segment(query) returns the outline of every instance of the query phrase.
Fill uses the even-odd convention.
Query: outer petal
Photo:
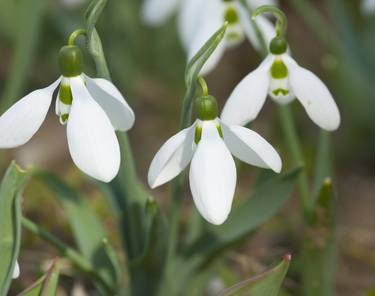
[[[262,49],[261,45],[258,40],[253,24],[249,16],[248,12],[241,4],[237,3],[237,10],[239,13],[239,18],[242,25],[245,33],[247,37],[256,50],[260,51]],[[256,19],[255,21],[263,37],[266,44],[268,45],[272,39],[276,36],[274,25],[265,17],[260,15]]]
[[[255,9],[261,6],[266,5],[273,5],[277,6],[278,4],[276,0],[247,0],[248,5],[249,5],[254,9]]]
[[[19,265],[17,260],[13,271],[13,273],[12,278],[14,279],[18,278],[20,274],[20,270]]]
[[[227,218],[231,209],[232,202],[235,190],[236,180],[236,170],[234,161],[228,149],[218,133],[215,120],[203,122],[202,132],[202,136],[192,160],[189,174],[190,182],[190,186],[194,201],[199,212],[208,222],[218,225],[222,224]]]
[[[282,163],[279,155],[275,149],[263,138],[257,133],[244,127],[238,126],[228,126],[223,123],[222,128],[225,143],[233,155],[245,162],[249,164],[264,168],[269,168],[278,173],[281,171]]]
[[[46,116],[51,103],[54,90],[56,89],[60,81],[60,78],[49,86],[45,88],[33,91],[33,92],[27,95],[17,102],[4,113],[0,118],[0,148],[10,148],[22,145],[29,141],[34,134],[35,134],[42,124]]]
[[[143,21],[147,24],[153,26],[157,26],[162,24],[172,15],[176,8],[179,0],[146,0],[143,5],[141,11],[141,16]]]
[[[188,50],[188,60],[190,60],[203,46],[216,31],[223,25],[224,21],[224,5],[219,1],[206,0],[210,1],[210,5],[206,3],[205,9],[207,10],[205,14],[208,14],[201,17],[205,19],[201,23],[196,29],[197,29],[194,33],[195,35],[191,41],[190,46]],[[207,74],[214,69],[219,62],[225,50],[225,40],[223,40],[212,54],[205,64],[201,72],[202,76],[203,75]]]
[[[267,96],[270,82],[269,70],[273,61],[274,57],[270,54],[259,67],[252,72],[245,76],[235,88],[229,97],[222,111],[221,119],[226,123],[236,125],[244,125],[256,118],[264,103]]]
[[[120,150],[116,135],[109,119],[106,114],[96,101],[91,96],[80,77],[70,78],[71,87],[73,96],[73,101],[67,125],[67,134],[69,149],[74,163],[85,173],[97,179],[105,182],[109,182],[117,175],[120,164]]]
[[[184,170],[192,158],[195,144],[194,143],[195,128],[196,124],[193,124],[192,126],[181,131],[168,140],[158,151],[151,163],[148,174],[148,182],[151,188],[154,188],[168,182],[179,174]]]
[[[87,76],[85,76],[87,84],[87,88],[91,95],[106,113],[109,118],[110,119],[115,130],[126,131],[130,129],[133,125],[135,120],[135,116],[133,111],[119,91],[110,81],[101,78],[97,79],[92,79]]]
[[[204,15],[207,11],[206,9],[206,5],[209,1],[195,0],[181,0],[178,18],[178,30],[181,40],[183,47],[187,50],[189,49],[191,42],[194,38],[197,30],[201,24],[204,19]]]
[[[312,121],[323,129],[330,131],[336,130],[340,124],[340,114],[337,106],[330,92],[324,83],[314,74],[310,71],[301,67],[289,56],[285,56],[284,59],[285,63],[288,68],[291,88],[294,93],[305,109]]]

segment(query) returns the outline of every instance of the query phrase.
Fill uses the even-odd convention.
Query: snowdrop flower
[[[362,0],[361,3],[361,9],[363,14],[367,15],[371,15],[375,13],[375,0]]]
[[[258,51],[262,48],[258,40],[254,27],[247,10],[242,4],[237,1],[229,0],[207,0],[203,1],[197,0],[183,0],[179,19],[179,33],[181,37],[183,46],[186,49],[189,60],[196,54],[205,43],[222,25],[227,20],[228,26],[224,39],[209,59],[202,70],[203,75],[209,73],[217,65],[227,48],[233,47],[240,44],[246,37]],[[262,16],[255,21],[267,44],[275,35],[275,31],[271,22],[266,18]],[[275,1],[265,0],[248,0],[249,7],[255,8],[259,4],[273,3]]]
[[[67,137],[70,154],[75,164],[84,172],[90,176],[105,182],[109,182],[117,175],[120,164],[120,150],[115,130],[126,131],[131,128],[134,122],[134,113],[116,87],[110,82],[104,79],[93,79],[82,73],[82,54],[79,48],[73,45],[69,45],[62,48],[59,55],[59,63],[62,76],[46,88],[36,90],[27,95],[17,102],[0,117],[0,148],[13,148],[27,143],[38,130],[45,119],[53,98],[53,94],[58,88],[55,109],[61,124],[67,125]]]
[[[162,146],[153,159],[148,172],[148,181],[151,188],[157,187],[169,181],[178,175],[191,163],[189,176],[190,186],[194,202],[199,212],[208,222],[218,225],[224,223],[230,212],[236,184],[236,169],[232,154],[239,159],[249,164],[264,168],[269,168],[278,173],[281,169],[281,160],[275,149],[257,133],[244,127],[223,123],[218,117],[218,109],[216,101],[212,96],[206,95],[197,99],[196,106],[198,118],[193,125],[181,131],[172,137]]]
[[[221,117],[224,122],[232,124],[244,125],[249,122],[255,119],[263,106],[268,95],[276,102],[282,104],[286,104],[297,98],[300,102],[313,122],[323,129],[330,131],[337,129],[340,124],[340,114],[336,104],[330,92],[323,82],[315,75],[310,71],[301,67],[297,63],[287,52],[287,42],[280,31],[277,36],[270,42],[270,53],[257,69],[251,72],[236,86],[225,105]]]
[[[20,274],[20,270],[19,265],[17,260],[13,271],[12,278],[14,279],[18,278]]]

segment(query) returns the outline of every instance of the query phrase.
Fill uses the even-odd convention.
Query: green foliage
[[[284,256],[282,262],[275,267],[265,272],[254,277],[239,283],[221,292],[218,296],[238,296],[242,295],[261,296],[275,296],[279,295],[279,291],[283,282],[289,267],[291,257],[289,254]]]
[[[70,187],[57,177],[45,171],[35,170],[33,175],[40,178],[52,191],[62,206],[72,229],[73,235],[80,251],[85,258],[90,262],[95,270],[112,290],[115,291],[120,287],[122,278],[121,269],[119,265],[119,261],[107,240],[107,235],[102,224],[99,220],[96,215],[91,209],[84,198],[75,190]]]
[[[6,295],[8,291],[12,278],[13,272],[20,249],[21,231],[21,224],[20,220],[21,216],[20,198],[19,194],[26,177],[26,173],[19,168],[14,162],[12,162],[6,172],[1,183],[0,192],[0,255],[0,295]]]
[[[59,277],[59,263],[57,259],[56,259],[51,266],[45,275],[44,275],[33,284],[25,290],[19,294],[17,295],[20,296],[54,296],[56,295]]]

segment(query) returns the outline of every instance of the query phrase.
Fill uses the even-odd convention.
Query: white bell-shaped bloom
[[[340,114],[337,106],[330,92],[324,83],[314,74],[310,71],[299,66],[292,57],[286,53],[278,55],[270,54],[256,69],[243,78],[243,80],[236,86],[225,105],[221,117],[225,123],[243,125],[255,119],[263,106],[268,94],[276,102],[282,104],[288,103],[296,98],[302,105],[313,122],[323,129],[330,131],[336,130],[340,124]]]
[[[258,134],[244,127],[225,124],[218,118],[211,120],[197,120],[192,126],[181,131],[168,140],[159,150],[152,161],[148,174],[148,182],[152,189],[169,181],[178,175],[191,163],[189,177],[191,190],[194,202],[199,212],[208,222],[218,225],[224,223],[230,212],[235,191],[236,179],[236,169],[232,155],[249,164],[264,168],[269,168],[279,173],[281,169],[281,160],[275,149],[264,139]]]
[[[375,0],[362,0],[361,3],[361,9],[363,14],[366,15],[371,15],[375,13]]]
[[[183,0],[178,20],[179,22],[179,33],[184,47],[188,55],[189,61],[216,31],[222,26],[225,21],[229,23],[223,40],[208,60],[200,74],[207,74],[218,64],[226,49],[237,45],[239,45],[246,37],[257,50],[261,50],[261,45],[259,42],[254,26],[247,10],[237,1],[207,0],[203,1],[195,0]],[[267,45],[275,35],[275,30],[273,25],[265,16],[260,16],[255,21]],[[254,8],[260,4],[269,4],[274,1],[259,0],[259,1],[248,0],[250,6]]]
[[[12,278],[14,279],[18,278],[20,274],[20,270],[19,265],[17,260],[13,271]]]
[[[126,131],[132,127],[135,118],[132,110],[115,86],[110,82],[104,79],[92,79],[82,74],[74,77],[61,77],[49,86],[32,92],[17,102],[0,117],[0,148],[13,148],[25,144],[38,130],[45,119],[53,98],[54,91],[59,87],[55,108],[61,123],[67,124],[67,137],[70,153],[75,164],[85,173],[101,181],[109,182],[117,175],[120,164],[120,150],[115,131]]]

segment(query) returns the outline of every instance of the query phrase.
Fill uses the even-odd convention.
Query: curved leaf
[[[21,216],[20,199],[19,193],[26,178],[26,172],[21,170],[13,161],[8,168],[2,181],[0,189],[0,255],[0,295],[6,295],[10,285],[20,247],[21,231],[21,224],[20,220]]]

